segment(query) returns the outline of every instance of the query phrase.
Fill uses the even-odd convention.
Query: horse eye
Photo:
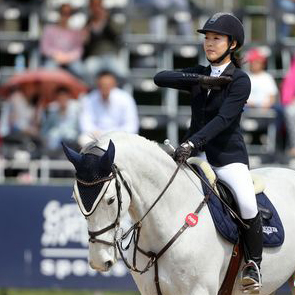
[[[111,205],[115,200],[115,196],[114,196],[110,198],[107,202],[108,205]]]

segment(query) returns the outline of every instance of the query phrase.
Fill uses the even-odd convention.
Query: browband
[[[91,186],[104,182],[111,180],[115,177],[113,173],[110,176],[99,179],[91,182],[87,182],[82,180],[78,178],[76,178],[76,181],[86,186]]]

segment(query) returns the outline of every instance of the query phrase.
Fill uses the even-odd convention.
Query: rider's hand
[[[220,89],[221,87],[222,86],[227,84],[231,82],[232,80],[232,78],[228,76],[221,76],[217,77],[202,75],[198,75],[198,79],[200,86],[206,89]]]
[[[189,158],[194,147],[194,145],[189,141],[182,144],[175,150],[173,158],[177,163],[182,164]]]

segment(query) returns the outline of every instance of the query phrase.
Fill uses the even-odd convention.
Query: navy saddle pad
[[[238,226],[233,217],[218,198],[211,191],[206,185],[202,183],[203,190],[204,194],[209,194],[208,206],[214,222],[215,226],[219,232],[225,239],[234,244],[238,242],[239,233],[238,232]],[[284,229],[282,223],[278,214],[275,208],[270,201],[267,196],[263,193],[256,194],[257,202],[261,207],[269,209],[273,213],[271,219],[263,219],[263,247],[276,247],[281,245],[284,241]],[[199,169],[197,169],[202,178],[206,180],[209,185],[209,182],[206,177],[204,173]]]

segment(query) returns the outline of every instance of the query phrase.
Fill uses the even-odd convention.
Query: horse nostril
[[[109,262],[108,260],[105,264],[106,269],[110,269],[112,267],[113,263],[110,259]]]

